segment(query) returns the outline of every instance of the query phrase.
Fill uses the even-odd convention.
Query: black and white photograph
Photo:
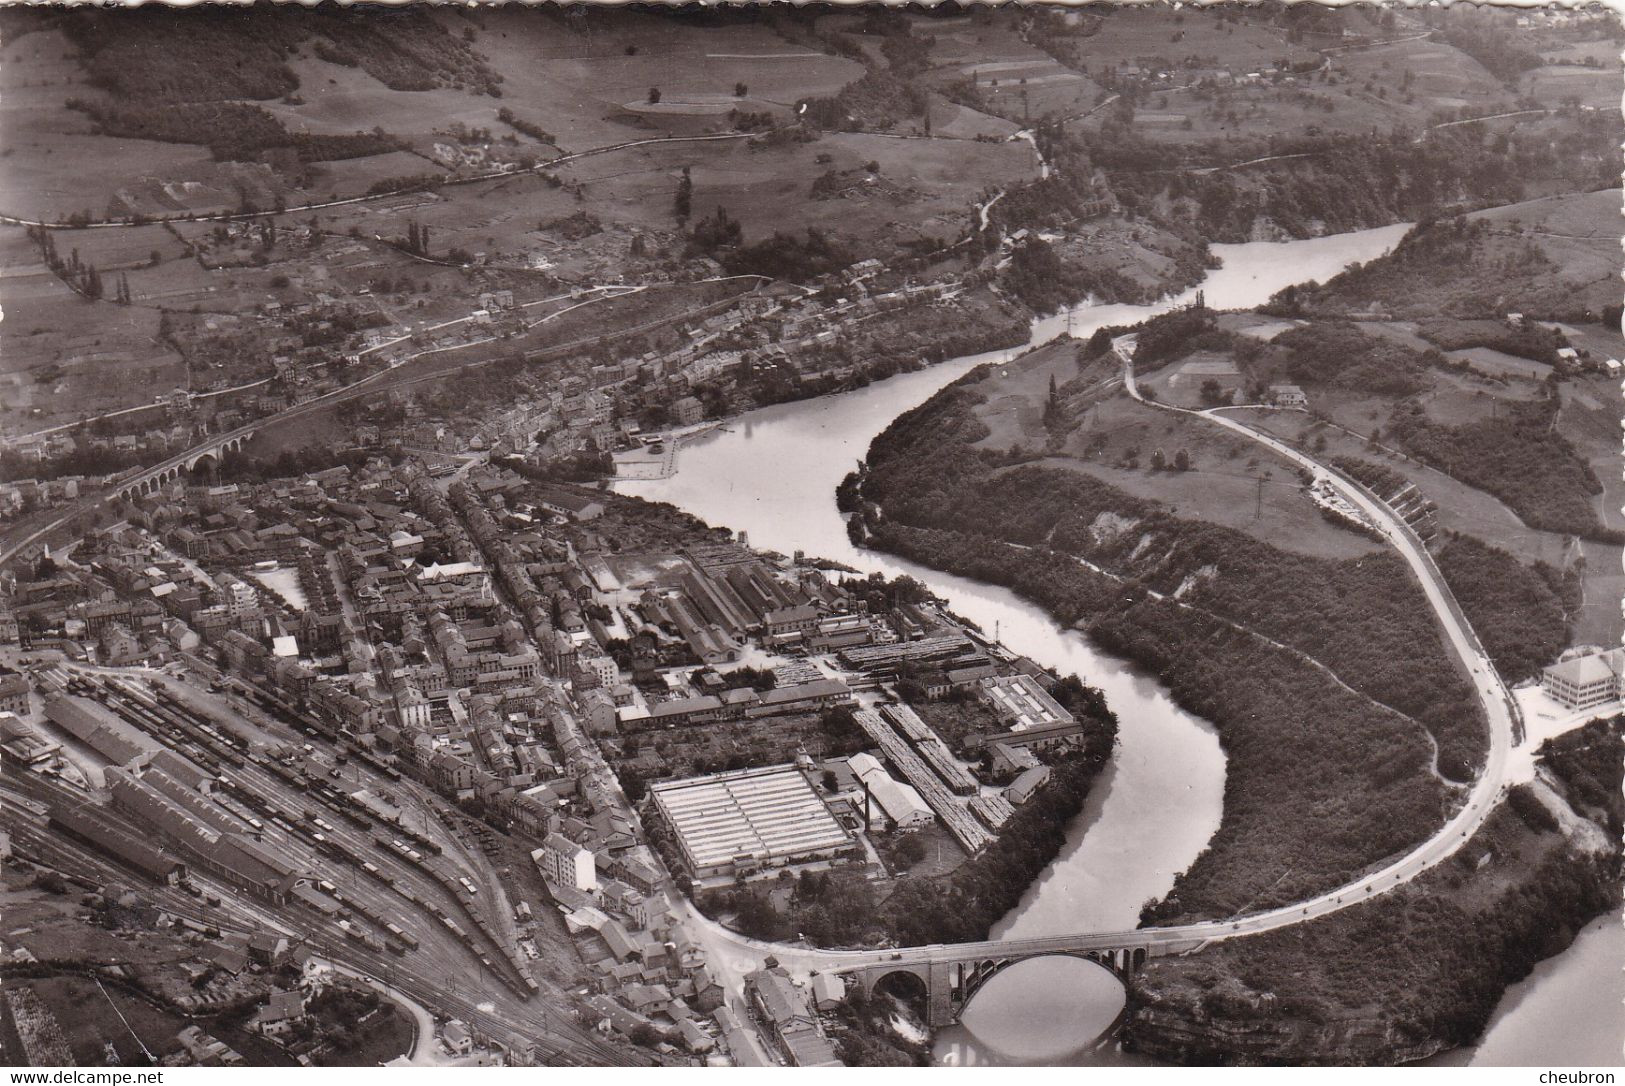
[[[1621,5],[1153,2],[0,5],[0,1052],[8,1083],[213,1086],[285,1072],[316,1086],[422,1068],[461,1086],[520,1068],[655,1076],[666,1068],[955,1068],[1185,1081],[1220,1067],[1420,1071],[1503,1083],[1608,1086],[1625,1062],[1625,525]]]

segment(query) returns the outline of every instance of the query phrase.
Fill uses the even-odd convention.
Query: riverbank
[[[1218,945],[1190,959],[1160,959],[1149,963],[1133,984],[1124,1047],[1163,1060],[1193,1064],[1391,1064],[1420,1060],[1478,1040],[1508,985],[1529,974],[1536,964],[1565,950],[1591,920],[1620,906],[1621,855],[1617,827],[1625,803],[1620,796],[1623,717],[1552,740],[1542,748],[1545,784],[1512,794],[1455,857],[1396,892],[1291,929]],[[1617,1039],[1617,1010],[1608,1020]],[[1554,1051],[1552,1061],[1573,1062]]]
[[[1390,555],[1334,560],[1287,553],[1233,530],[1176,516],[1078,472],[1034,464],[1009,467],[1007,451],[985,447],[989,431],[978,413],[993,395],[1009,395],[1011,366],[992,375],[970,375],[900,418],[875,440],[857,491],[865,507],[854,528],[868,545],[961,576],[1005,586],[1042,607],[1060,624],[1086,630],[1097,644],[1156,675],[1185,709],[1215,723],[1229,758],[1223,823],[1205,852],[1143,921],[1161,923],[1221,917],[1283,905],[1341,886],[1364,869],[1425,839],[1448,815],[1453,790],[1434,773],[1429,723],[1455,774],[1482,757],[1483,732],[1470,691],[1456,676],[1419,589]],[[1405,661],[1395,662],[1383,646],[1408,645]]]

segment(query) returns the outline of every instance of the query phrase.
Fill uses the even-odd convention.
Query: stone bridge
[[[884,983],[895,989],[899,976],[913,978],[902,983],[923,989],[928,1025],[935,1030],[954,1023],[977,991],[994,976],[1015,963],[1040,957],[1065,956],[1091,961],[1107,969],[1126,982],[1148,958],[1195,951],[1206,941],[1195,937],[1174,943],[1152,928],[1143,939],[1126,938],[1117,945],[1103,945],[1099,937],[1028,939],[912,948],[891,952],[860,964],[838,965],[833,968],[870,996]]]
[[[120,484],[112,497],[128,499],[159,490],[166,485],[180,480],[183,475],[191,473],[205,460],[219,461],[228,453],[241,450],[257,431],[252,427],[245,427],[215,437],[180,454],[144,470]]]

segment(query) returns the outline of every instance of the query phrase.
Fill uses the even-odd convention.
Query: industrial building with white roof
[[[741,873],[798,862],[826,860],[853,844],[853,840],[803,774],[791,764],[719,773],[650,785],[650,793],[658,810],[671,828],[690,875],[696,879]]]

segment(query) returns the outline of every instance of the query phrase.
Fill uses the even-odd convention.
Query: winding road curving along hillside
[[[687,899],[675,894],[693,932],[701,933],[713,959],[733,979],[753,969],[769,954],[793,972],[837,972],[881,964],[901,966],[960,960],[985,952],[990,956],[1032,956],[1048,953],[1145,947],[1162,954],[1195,951],[1207,943],[1284,928],[1352,906],[1405,883],[1454,854],[1484,822],[1502,794],[1508,755],[1521,726],[1511,697],[1422,542],[1398,516],[1354,482],[1289,445],[1221,414],[1222,409],[1196,411],[1148,401],[1139,393],[1126,350],[1122,380],[1128,392],[1145,405],[1199,417],[1249,438],[1329,483],[1342,496],[1364,511],[1410,566],[1444,630],[1451,649],[1476,690],[1489,724],[1490,744],[1486,761],[1460,809],[1424,842],[1392,862],[1337,889],[1295,904],[1230,920],[1112,932],[1088,932],[974,943],[857,951],[821,950],[793,944],[774,944],[746,938],[703,916]]]

